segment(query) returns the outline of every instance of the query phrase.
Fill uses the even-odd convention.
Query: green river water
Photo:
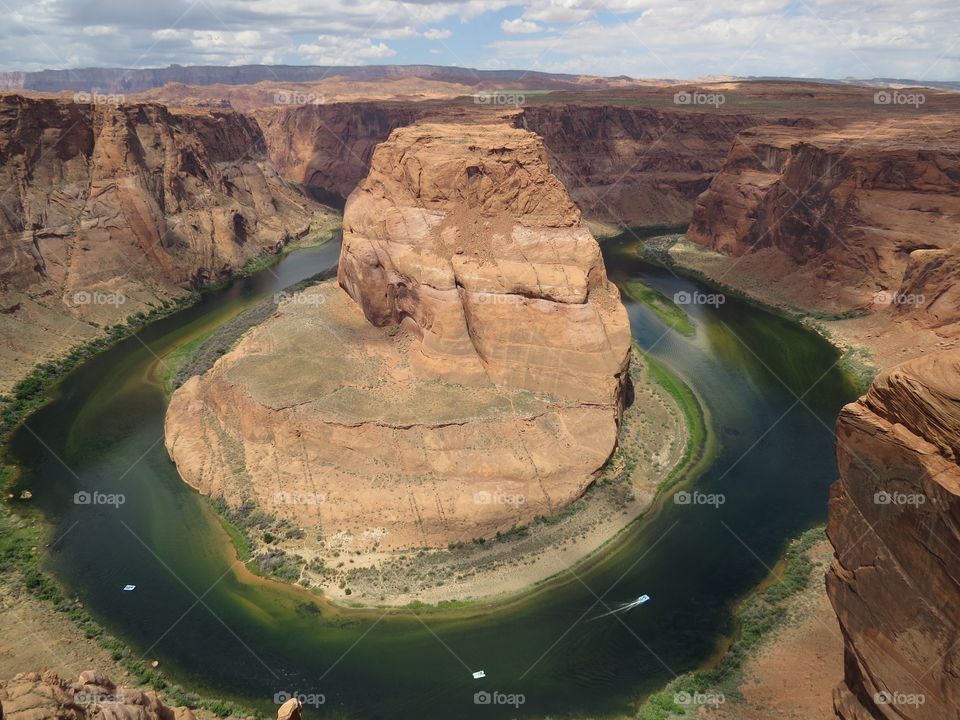
[[[34,503],[56,528],[46,567],[115,634],[186,686],[274,711],[273,696],[284,692],[323,696],[324,704],[306,709],[307,717],[419,719],[597,717],[627,713],[638,698],[711,658],[734,631],[733,604],[766,576],[790,538],[826,518],[828,484],[835,478],[832,425],[840,407],[856,395],[853,382],[836,368],[837,353],[821,338],[784,319],[730,298],[721,306],[688,306],[697,333],[689,338],[668,329],[645,306],[627,302],[636,341],[697,391],[719,444],[715,458],[689,490],[725,495],[722,507],[665,502],[598,557],[569,576],[508,605],[447,615],[334,610],[307,592],[250,576],[242,569],[211,507],[181,482],[162,445],[164,394],[157,378],[158,359],[268,295],[336,264],[338,244],[293,252],[274,267],[205,297],[199,304],[157,322],[81,366],[53,389],[54,400],[32,416],[10,441],[11,458],[24,469],[19,485],[34,492]],[[616,282],[640,280],[668,296],[712,290],[641,261],[628,239],[603,244],[609,273]],[[646,594],[653,600],[620,618],[590,619],[604,611],[596,596],[612,605]],[[72,498],[80,489],[125,495],[121,507],[75,505]],[[524,695],[520,707],[474,703],[474,694],[482,690]],[[471,670],[485,669],[487,679],[473,680]],[[120,591],[127,582],[138,586],[135,592]]]

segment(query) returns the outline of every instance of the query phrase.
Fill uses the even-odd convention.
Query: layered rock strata
[[[96,334],[96,326],[108,325],[207,282],[222,278],[261,252],[278,250],[288,241],[307,232],[311,217],[320,207],[286,185],[266,159],[263,137],[256,123],[238,113],[175,113],[159,105],[81,104],[8,95],[0,97],[0,336],[0,356],[6,369],[20,371],[44,355]]]
[[[765,266],[777,275],[765,279],[782,286],[786,301],[828,312],[886,312],[933,328],[960,321],[960,235],[956,232],[960,218],[960,125],[952,115],[914,120],[889,120],[826,130],[764,126],[740,132],[723,167],[697,201],[687,238],[719,252],[733,256],[766,255],[764,262],[757,265],[760,277]]]
[[[955,350],[918,358],[879,376],[866,396],[842,410],[837,426],[840,478],[831,492],[829,534],[837,554],[827,578],[828,592],[839,619],[845,642],[845,677],[835,694],[836,714],[844,720],[940,720],[957,717],[960,704],[960,454],[960,351]]]
[[[425,124],[397,130],[374,153],[371,172],[347,201],[339,281],[313,286],[285,304],[275,316],[249,333],[204,376],[192,378],[173,396],[166,419],[166,445],[186,482],[236,508],[247,502],[309,529],[324,546],[364,551],[434,547],[488,537],[562,508],[585,490],[615,447],[630,345],[629,323],[615,287],[607,280],[599,250],[561,184],[550,171],[541,141],[533,134],[504,125]]]

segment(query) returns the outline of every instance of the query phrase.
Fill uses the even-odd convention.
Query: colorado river
[[[324,697],[321,708],[306,707],[306,717],[405,718],[507,718],[573,714],[593,717],[628,712],[633,701],[710,658],[732,628],[732,606],[775,565],[788,539],[826,517],[828,484],[835,478],[832,426],[839,408],[856,395],[852,384],[835,365],[838,353],[822,339],[791,322],[736,300],[686,306],[697,330],[692,338],[667,329],[646,307],[627,301],[635,340],[697,390],[720,444],[714,461],[688,491],[723,497],[723,504],[666,502],[598,559],[564,581],[504,607],[448,615],[330,610],[308,592],[252,577],[244,571],[210,506],[181,482],[161,440],[165,399],[157,377],[158,363],[175,348],[228,319],[248,305],[335,264],[339,247],[332,245],[292,253],[274,267],[205,297],[199,304],[153,324],[77,369],[56,387],[54,400],[30,418],[11,440],[11,458],[25,469],[19,486],[33,491],[35,503],[56,527],[47,567],[116,635],[183,684],[217,696],[234,697],[274,715],[273,696],[284,691]],[[609,241],[604,248],[609,274],[614,281],[640,280],[669,297],[714,291],[639,260],[628,242]],[[524,695],[520,707],[474,704],[474,694],[482,690]],[[124,495],[120,506],[74,504],[74,494],[83,490]],[[612,607],[646,593],[653,599],[620,616],[585,621],[606,611],[597,596]],[[487,678],[474,681],[471,672],[482,668]]]

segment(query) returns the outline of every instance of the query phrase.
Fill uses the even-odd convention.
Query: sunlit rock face
[[[842,410],[837,427],[840,476],[831,493],[829,535],[837,554],[826,582],[845,640],[845,677],[835,694],[836,713],[845,720],[903,719],[932,720],[955,717],[960,703],[960,468],[960,350],[923,356],[881,375],[865,397]]]
[[[435,547],[489,536],[563,508],[587,488],[615,448],[631,342],[628,319],[615,287],[607,279],[599,249],[560,182],[551,172],[539,137],[507,125],[424,124],[398,130],[374,153],[370,174],[348,198],[338,281],[311,287],[249,333],[204,376],[191,379],[172,397],[166,423],[168,449],[187,483],[236,507],[249,502],[307,528],[325,545],[364,551]]]

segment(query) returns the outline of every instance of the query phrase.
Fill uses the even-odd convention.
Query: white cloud
[[[532,21],[520,18],[511,20],[505,20],[501,22],[501,29],[508,34],[520,34],[533,33],[541,31],[541,27]]]
[[[6,0],[5,23],[0,24],[0,68],[33,70],[45,67],[122,66],[156,67],[168,64],[236,64],[244,62],[307,64],[417,63],[433,57],[434,43],[452,36],[448,27],[458,19],[462,24],[451,61],[482,68],[521,68],[578,73],[687,78],[708,75],[874,76],[956,80],[960,75],[960,45],[954,46],[960,14],[958,0],[912,0],[908,7],[898,0],[530,0],[205,0]],[[520,8],[518,17],[491,22],[489,12]]]
[[[317,37],[315,42],[298,46],[297,51],[301,56],[317,64],[326,65],[345,65],[354,64],[358,59],[367,60],[382,60],[396,55],[396,51],[381,42],[375,43],[369,39],[353,38],[331,35],[322,35]]]
[[[167,40],[174,40],[186,37],[189,33],[185,30],[180,30],[172,28],[163,28],[165,29],[156,30],[151,33],[151,37],[156,40],[166,41]]]
[[[110,35],[115,33],[117,28],[105,25],[95,25],[93,26],[86,26],[82,28],[83,34],[92,37],[100,37]]]

